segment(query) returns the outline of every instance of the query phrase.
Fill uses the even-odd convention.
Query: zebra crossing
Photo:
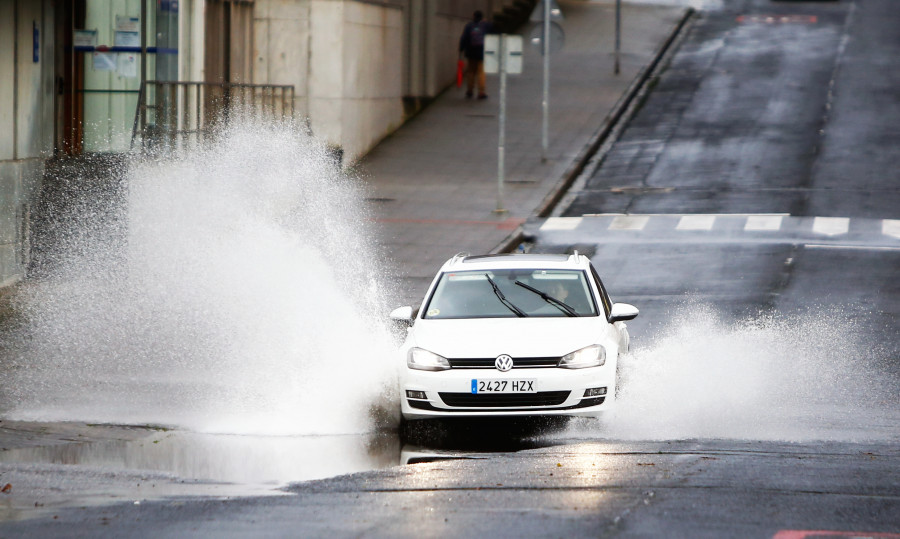
[[[788,242],[896,248],[900,251],[900,220],[835,217],[797,217],[786,214],[594,214],[577,217],[551,217],[541,220],[530,221],[526,229],[543,241],[582,242],[686,240],[693,241],[715,240]]]

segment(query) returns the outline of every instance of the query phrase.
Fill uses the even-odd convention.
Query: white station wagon
[[[457,255],[445,263],[434,279],[418,312],[406,306],[392,311],[391,318],[409,323],[408,334],[400,350],[401,413],[406,420],[458,417],[535,416],[596,416],[609,407],[616,394],[616,370],[618,357],[629,349],[629,336],[624,321],[635,318],[639,311],[631,305],[611,302],[601,280],[588,258],[577,253],[570,255],[542,254],[517,254],[473,256]]]

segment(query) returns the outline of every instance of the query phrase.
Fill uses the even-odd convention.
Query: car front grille
[[[439,393],[440,398],[448,407],[487,407],[491,408],[506,407],[536,407],[557,406],[563,403],[569,397],[570,391],[552,391],[548,392],[510,394],[483,394],[461,393]]]
[[[458,369],[495,369],[495,358],[448,358],[451,368]],[[527,358],[513,358],[513,368],[541,368],[556,367],[561,359],[560,357],[529,357]]]

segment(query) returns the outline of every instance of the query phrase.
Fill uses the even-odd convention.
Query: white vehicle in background
[[[518,254],[473,256],[457,255],[445,263],[434,279],[418,312],[406,306],[393,311],[390,318],[409,323],[407,336],[400,350],[400,391],[402,416],[407,419],[537,416],[597,416],[611,405],[616,393],[616,369],[619,355],[628,351],[629,337],[624,321],[635,318],[639,311],[631,305],[611,302],[601,280],[588,258],[577,253],[570,255],[544,254]]]

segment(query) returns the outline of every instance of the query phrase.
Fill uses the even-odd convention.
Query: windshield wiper
[[[567,316],[574,317],[580,316],[572,307],[558,299],[543,292],[518,280],[514,283],[538,295],[547,302],[556,307],[566,314]]]
[[[489,275],[490,274],[485,273],[486,278],[492,287],[495,294],[502,304],[519,317],[524,317],[529,316],[522,311],[507,299],[498,286]]]

